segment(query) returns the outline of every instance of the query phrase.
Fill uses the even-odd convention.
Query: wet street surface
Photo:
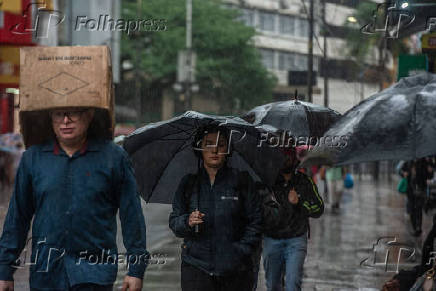
[[[395,177],[390,183],[384,178],[377,184],[368,176],[363,176],[361,180],[355,179],[355,185],[353,189],[344,193],[340,210],[334,212],[328,204],[322,218],[311,220],[311,235],[304,269],[303,290],[379,290],[385,281],[394,275],[399,261],[399,269],[413,266],[420,262],[421,248],[425,236],[431,227],[432,212],[423,215],[423,235],[414,239],[405,210],[405,197],[396,191],[397,180]],[[168,216],[171,209],[170,205],[148,204],[143,203],[143,208],[146,219],[148,249],[154,259],[147,269],[144,280],[144,290],[151,291],[155,290],[164,291],[180,290],[180,239],[175,238],[168,228]],[[15,290],[28,290],[28,271],[26,267],[15,272]],[[7,193],[2,193],[0,208],[1,228],[7,209]],[[118,278],[115,285],[117,290],[121,290],[122,280],[127,271],[120,265]],[[266,290],[265,286],[263,269],[261,268],[257,290]],[[119,251],[124,252],[120,235],[118,235]]]

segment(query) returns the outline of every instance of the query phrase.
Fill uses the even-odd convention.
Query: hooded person
[[[193,148],[199,160],[199,168],[197,174],[189,174],[182,179],[175,194],[171,213],[169,217],[169,226],[176,236],[184,239],[182,246],[181,283],[182,291],[213,291],[251,290],[253,282],[252,257],[261,238],[261,226],[262,220],[261,201],[256,192],[255,183],[247,172],[241,172],[227,165],[227,160],[232,151],[228,131],[222,126],[209,125],[199,129],[193,143]]]
[[[305,174],[297,170],[299,162],[297,158],[296,150],[293,146],[289,146],[283,149],[287,157],[283,168],[282,168],[270,195],[264,196],[264,228],[263,251],[263,258],[265,273],[265,278],[268,291],[274,291],[283,290],[283,279],[285,282],[285,291],[297,290],[301,290],[302,279],[303,275],[303,266],[307,251],[307,242],[309,234],[309,217],[314,218],[318,218],[323,214],[324,208],[324,203],[318,192],[317,187],[311,178]]]
[[[119,211],[124,243],[127,253],[128,272],[124,279],[123,290],[141,290],[143,277],[148,260],[145,224],[135,179],[128,155],[123,149],[112,142],[113,116],[113,99],[110,86],[107,92],[99,91],[99,96],[106,96],[108,100],[94,99],[87,95],[90,89],[83,91],[75,90],[82,98],[61,98],[55,89],[44,91],[21,89],[21,83],[20,88],[26,101],[22,105],[20,113],[20,125],[27,148],[21,159],[16,176],[14,188],[0,241],[0,290],[14,290],[13,274],[18,266],[20,253],[28,243],[32,250],[30,269],[30,290],[111,290],[116,279],[118,267],[118,257],[116,240],[117,226],[116,216]],[[73,55],[98,51],[101,58],[108,49],[104,47],[81,49],[67,48],[49,48],[52,54],[63,54],[66,50]],[[32,220],[32,238],[28,241],[27,236]],[[37,57],[41,52],[35,48],[30,55]],[[51,86],[57,86],[58,82],[52,82]]]

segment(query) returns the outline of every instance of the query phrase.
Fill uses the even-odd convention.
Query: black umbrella
[[[321,137],[328,128],[340,117],[341,114],[329,108],[314,104],[297,100],[290,100],[271,103],[256,107],[243,116],[243,119],[255,125],[269,124],[279,129],[286,131],[293,137]]]
[[[436,75],[425,73],[420,75],[404,78],[392,86],[366,99],[345,113],[342,118],[329,129],[321,139],[322,143],[311,151],[302,164],[306,166],[312,164],[335,164],[340,165],[381,160],[410,160],[436,154]]]
[[[186,175],[198,172],[198,159],[192,150],[192,143],[196,132],[204,126],[213,124],[225,127],[230,133],[230,139],[233,151],[228,160],[229,166],[242,170],[247,170],[255,180],[260,181],[268,185],[273,185],[284,160],[284,156],[280,151],[264,142],[272,129],[265,127],[256,127],[237,117],[226,117],[207,115],[192,111],[188,111],[184,114],[169,120],[150,124],[135,131],[124,140],[124,147],[131,157],[140,193],[145,201],[156,203],[172,203],[173,196],[181,179]]]

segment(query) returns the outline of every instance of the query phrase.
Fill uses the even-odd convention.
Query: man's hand
[[[190,214],[188,223],[190,227],[192,227],[199,224],[203,223],[203,222],[202,218],[206,215],[198,211],[195,211]]]
[[[400,290],[400,285],[398,280],[396,279],[391,279],[391,280],[385,283],[382,288],[382,291],[391,291]]]
[[[142,290],[142,279],[140,279],[135,277],[127,276],[126,274],[122,287],[122,291],[128,291],[126,290],[133,291],[138,291]]]
[[[294,188],[293,188],[289,191],[288,196],[288,201],[292,204],[297,204],[299,200],[298,195]]]
[[[0,280],[0,291],[13,291],[14,289],[14,281],[4,281]]]

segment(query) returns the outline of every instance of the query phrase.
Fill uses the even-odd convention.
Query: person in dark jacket
[[[176,236],[185,239],[182,245],[181,284],[182,290],[186,291],[251,290],[253,282],[253,275],[252,256],[261,238],[262,211],[260,198],[256,192],[254,182],[247,172],[241,172],[226,166],[227,155],[232,153],[228,143],[228,133],[224,128],[211,126],[199,131],[195,139],[199,145],[200,151],[196,151],[201,161],[198,173],[194,175],[188,175],[183,178],[175,194],[172,211],[169,218],[169,226]]]
[[[420,236],[422,232],[421,228],[422,222],[422,210],[425,200],[425,196],[427,189],[427,180],[432,179],[433,175],[433,170],[430,163],[424,158],[423,158],[412,161],[410,161],[404,164],[401,170],[401,176],[407,178],[408,183],[407,194],[407,206],[411,221],[414,232],[414,236]]]
[[[303,266],[307,251],[307,244],[309,225],[309,217],[318,218],[323,214],[324,208],[324,203],[318,192],[317,187],[309,176],[296,170],[298,163],[294,148],[290,148],[285,151],[288,157],[285,167],[281,171],[274,186],[272,195],[265,196],[264,201],[264,229],[263,252],[265,274],[267,289],[269,291],[282,290],[283,278],[285,281],[285,291],[297,290],[301,290],[301,286],[303,273]]]

